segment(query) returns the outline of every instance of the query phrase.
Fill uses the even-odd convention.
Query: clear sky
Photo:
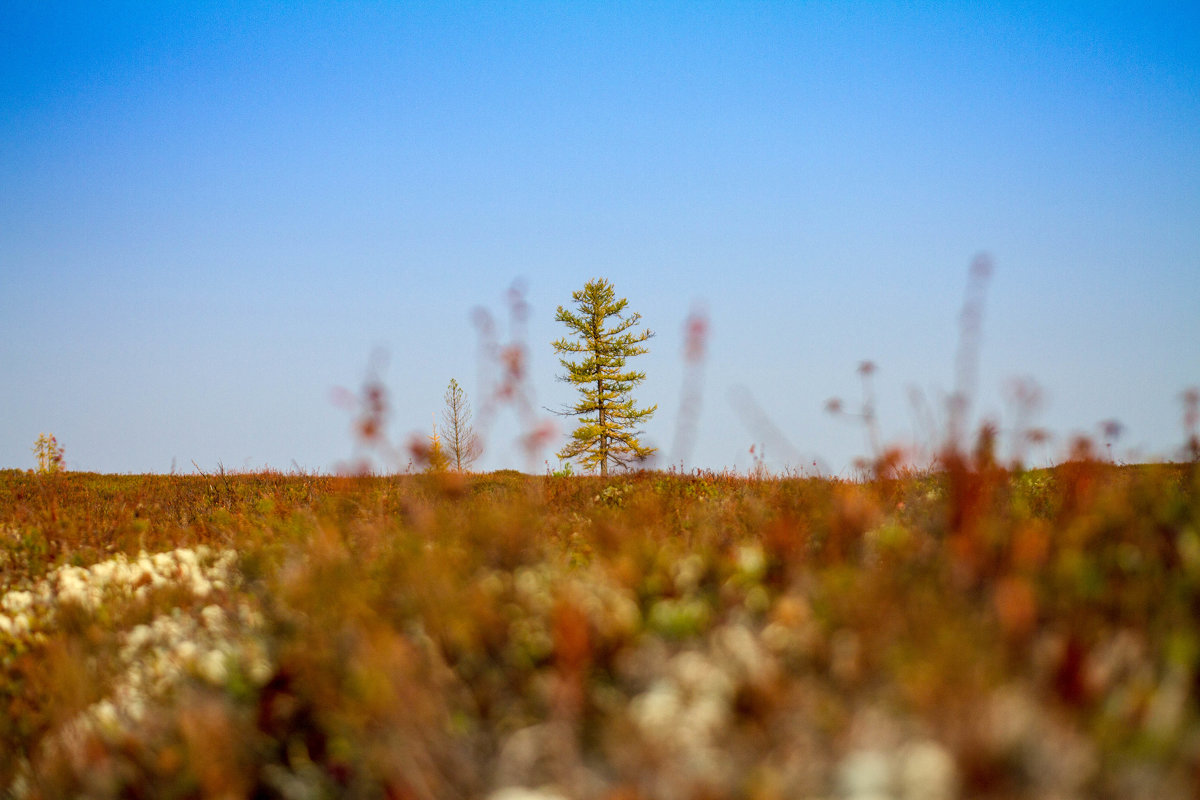
[[[41,431],[57,434],[70,469],[116,472],[261,468],[331,470],[354,452],[350,413],[334,401],[335,387],[359,388],[375,350],[385,350],[393,440],[428,431],[450,377],[459,380],[479,414],[487,402],[473,308],[505,318],[505,292],[518,279],[526,286],[530,386],[539,409],[572,401],[549,342],[565,333],[553,315],[591,277],[607,277],[657,335],[634,365],[649,374],[635,397],[660,409],[644,430],[667,464],[746,470],[755,443],[769,466],[843,471],[869,448],[862,427],[824,411],[831,396],[859,405],[858,363],[874,361],[878,419],[888,442],[929,441],[911,395],[939,410],[951,389],[969,264],[982,252],[995,264],[984,302],[975,418],[1015,425],[1008,387],[1018,377],[1035,380],[1045,400],[1034,421],[1057,436],[1039,458],[1059,457],[1069,437],[1113,418],[1125,426],[1113,452],[1124,459],[1170,457],[1183,442],[1181,392],[1200,383],[1200,5],[1143,3],[488,2],[484,3],[6,3],[0,4],[0,467],[33,467],[32,444]],[[696,435],[688,453],[674,443],[685,378],[683,325],[696,306],[711,319]],[[480,468],[544,468],[550,449],[532,467],[513,443],[520,426],[512,409],[498,410]]]

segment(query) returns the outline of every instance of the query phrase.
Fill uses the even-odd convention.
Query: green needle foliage
[[[559,358],[567,373],[560,379],[578,386],[581,400],[561,413],[565,416],[577,416],[580,423],[573,433],[571,441],[558,453],[560,459],[577,461],[586,468],[607,477],[610,464],[620,468],[645,459],[656,450],[638,441],[638,424],[656,411],[657,405],[638,410],[630,394],[634,386],[645,379],[645,372],[625,370],[625,359],[648,352],[641,344],[654,335],[652,331],[634,329],[641,319],[641,314],[622,315],[628,300],[615,298],[613,286],[605,279],[594,279],[572,295],[578,311],[572,312],[559,305],[555,319],[568,327],[572,335],[552,343],[557,354],[576,354],[582,359]]]

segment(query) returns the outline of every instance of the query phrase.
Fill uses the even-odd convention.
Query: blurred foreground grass
[[[347,478],[303,475],[126,476],[0,472],[0,792],[19,797],[518,798],[1187,798],[1200,796],[1200,472],[1195,465],[1122,466],[1081,459],[1049,470],[1016,472],[971,463],[866,482],[643,473],[612,479],[494,474]]]

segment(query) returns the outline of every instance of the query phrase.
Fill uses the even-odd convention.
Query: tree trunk
[[[600,473],[602,477],[607,477],[607,462],[608,458],[607,451],[607,438],[604,427],[605,421],[605,412],[602,396],[602,380],[597,380],[597,394],[598,416],[600,428],[600,435],[599,448],[601,457],[600,466]]]

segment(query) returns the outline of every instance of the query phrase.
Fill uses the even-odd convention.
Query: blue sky
[[[1018,377],[1035,380],[1045,400],[1034,421],[1057,437],[1036,458],[1059,458],[1069,438],[1115,418],[1125,427],[1113,451],[1126,460],[1168,457],[1183,443],[1180,392],[1200,383],[1200,6],[1179,4],[551,3],[7,3],[0,14],[0,467],[31,467],[38,433],[56,433],[71,469],[117,472],[262,468],[330,470],[354,453],[350,414],[331,400],[335,387],[358,389],[378,348],[389,354],[381,375],[391,392],[391,438],[428,431],[450,377],[461,383],[479,414],[488,403],[473,308],[504,318],[504,293],[518,279],[526,286],[530,387],[540,410],[572,401],[549,343],[563,334],[553,312],[591,277],[607,277],[655,332],[637,399],[660,407],[645,432],[667,463],[748,469],[754,444],[770,466],[842,472],[869,448],[862,427],[824,412],[828,397],[859,403],[858,363],[872,360],[879,421],[887,442],[929,444],[911,399],[915,392],[937,410],[954,387],[959,318],[972,259],[986,252],[995,264],[984,304],[975,418],[1014,426],[1007,388]],[[705,307],[711,323],[696,438],[686,454],[673,443],[685,377],[683,324],[694,307]],[[522,426],[512,409],[498,409],[481,466],[544,469],[548,448],[532,466],[514,442]]]

